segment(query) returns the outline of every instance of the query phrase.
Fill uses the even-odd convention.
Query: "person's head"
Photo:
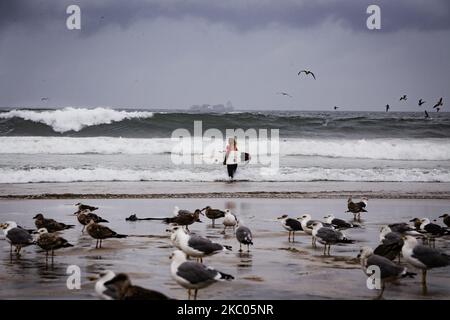
[[[230,137],[228,140],[228,142],[231,148],[232,147],[237,147],[237,138],[235,137]]]

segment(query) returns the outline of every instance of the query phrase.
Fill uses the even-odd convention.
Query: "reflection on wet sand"
[[[24,248],[21,256],[9,256],[9,244],[0,238],[0,280],[2,287],[0,298],[7,299],[21,298],[40,299],[91,299],[95,297],[93,280],[103,270],[126,273],[132,278],[133,284],[160,291],[168,296],[179,299],[186,299],[186,291],[176,284],[170,276],[170,254],[174,250],[168,235],[165,231],[167,226],[158,221],[145,221],[129,222],[124,220],[132,212],[140,216],[159,216],[163,213],[171,214],[174,205],[184,208],[203,208],[206,202],[214,208],[230,208],[252,231],[255,243],[250,252],[238,252],[239,245],[231,229],[223,236],[221,219],[216,220],[216,227],[212,228],[209,220],[191,225],[191,231],[215,241],[232,247],[232,251],[204,258],[204,263],[236,277],[234,281],[213,285],[203,290],[199,298],[236,299],[373,299],[377,294],[366,287],[366,278],[356,257],[361,246],[375,247],[378,243],[378,233],[381,226],[387,223],[407,220],[417,216],[435,219],[448,209],[450,202],[446,200],[435,200],[431,206],[429,200],[371,200],[370,211],[364,217],[361,227],[344,231],[356,244],[335,245],[331,256],[322,256],[322,245],[316,249],[311,246],[311,237],[298,232],[293,243],[287,241],[287,233],[276,219],[284,212],[296,217],[307,212],[316,220],[330,213],[341,219],[351,218],[346,211],[346,199],[238,199],[231,201],[227,199],[146,199],[102,200],[96,199],[88,202],[99,207],[98,212],[116,232],[130,235],[125,239],[109,239],[101,249],[95,249],[95,240],[85,233],[81,234],[81,225],[61,233],[74,247],[57,251],[53,266],[45,264],[45,252],[34,246]],[[67,205],[68,200],[1,200],[0,205],[1,221],[13,220],[24,227],[33,227],[34,207],[45,208],[45,216],[69,224],[76,224],[76,217],[72,214],[73,208]],[[450,299],[448,268],[432,269],[427,275],[428,291],[424,297],[420,288],[420,277],[403,281],[397,285],[389,285],[384,294],[385,299]],[[67,269],[71,264],[81,268],[81,290],[69,290],[66,285]],[[436,239],[436,247],[448,252],[450,247],[448,236]]]

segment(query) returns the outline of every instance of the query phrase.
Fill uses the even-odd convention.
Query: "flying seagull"
[[[416,274],[407,271],[407,268],[398,265],[394,263],[388,259],[382,256],[375,254],[370,247],[362,247],[357,257],[359,258],[363,270],[366,275],[369,276],[371,275],[367,273],[367,269],[371,266],[376,266],[380,269],[381,285],[381,290],[377,298],[381,299],[385,289],[385,284],[388,282],[394,282],[401,278],[409,277],[413,278]]]
[[[436,112],[439,112],[440,110],[440,108],[438,106],[436,109]]]
[[[424,99],[419,99],[418,105],[421,106],[425,103],[427,102],[422,100]]]
[[[435,108],[436,108],[440,106],[443,106],[443,98],[441,97],[437,103],[432,107]]]
[[[402,254],[406,261],[415,267],[422,270],[422,288],[424,293],[426,293],[426,280],[427,270],[434,268],[449,266],[450,262],[450,256],[445,253],[439,251],[435,249],[424,246],[417,243],[417,239],[408,235],[404,237],[404,244],[402,250]]]
[[[34,220],[35,218],[35,225],[37,229],[45,228],[49,232],[51,233],[64,230],[69,229],[74,227],[74,225],[67,225],[63,223],[57,221],[53,219],[49,219],[44,217],[43,214],[40,213],[33,217]]]
[[[97,240],[96,245],[96,249],[101,248],[103,240],[109,238],[126,238],[127,236],[128,235],[118,234],[109,228],[100,224],[96,223],[92,220],[90,220],[86,227],[87,233],[93,238]]]
[[[308,70],[302,70],[298,72],[298,76],[300,76],[301,73],[305,73],[305,75],[312,75],[313,78],[316,79],[315,75],[312,71]]]
[[[48,259],[49,252],[51,252],[52,264],[54,257],[54,251],[58,249],[72,247],[74,246],[67,241],[67,240],[59,236],[55,233],[48,233],[47,228],[41,228],[38,230],[38,234],[36,242],[39,247],[46,251],[46,263]]]
[[[188,299],[191,299],[191,290],[194,290],[193,298],[196,299],[197,297],[198,290],[206,287],[218,281],[231,280],[235,278],[228,274],[216,270],[208,265],[208,267],[198,262],[191,261],[187,261],[186,255],[183,251],[177,250],[171,254],[172,263],[171,261],[171,275],[177,283],[188,290]]]
[[[203,257],[210,256],[222,252],[227,251],[231,251],[232,247],[215,243],[208,239],[194,234],[188,234],[185,230],[178,226],[174,226],[171,230],[175,237],[170,236],[176,246],[180,249],[188,256],[197,258],[201,263]]]
[[[47,101],[50,99],[47,97],[43,97],[42,96],[41,101]]]
[[[277,92],[277,94],[285,96],[292,98],[293,97],[289,94],[285,92]]]
[[[292,234],[292,242],[295,242],[295,231],[301,231],[303,230],[302,225],[300,221],[296,219],[290,218],[286,214],[277,218],[285,229],[288,230],[288,242],[291,242],[291,232]]]
[[[406,101],[407,99],[407,95],[404,95],[400,97],[399,101],[403,101],[402,100]]]
[[[331,245],[339,243],[353,243],[354,241],[347,238],[342,232],[326,227],[325,228],[321,222],[314,222],[312,225],[313,229],[312,232],[313,242],[318,241],[324,245],[324,251],[323,255],[330,254]],[[326,250],[328,246],[328,251]]]
[[[236,216],[228,209],[226,209],[225,212],[225,216],[223,222],[222,222],[224,226],[223,234],[225,234],[226,230],[228,227],[232,227],[234,232],[237,223],[238,225],[238,220]]]
[[[385,108],[386,110],[386,112],[388,112],[390,108],[389,104],[387,104]]]
[[[340,107],[335,106],[334,105],[334,110],[336,110]]]
[[[111,271],[107,270],[106,272],[101,273],[102,277],[96,282],[96,290],[100,297],[110,300],[170,300],[167,296],[157,291],[151,290],[138,286],[133,285],[128,275],[124,273],[120,273],[116,275]]]
[[[217,209],[213,209],[209,206],[208,206],[204,208],[200,211],[205,211],[205,213],[206,217],[212,220],[212,227],[216,226],[215,225],[215,220],[221,218],[225,217],[225,211],[224,211]]]
[[[352,197],[349,197],[348,200],[348,210],[345,212],[349,212],[353,213],[354,217],[354,220],[360,221],[360,216],[361,212],[367,212],[366,208],[368,203],[368,199],[365,197],[361,198],[361,201],[359,202],[353,202]]]
[[[10,244],[10,253],[12,256],[12,248],[14,245],[16,254],[19,255],[22,248],[23,247],[31,245],[35,243],[30,233],[26,230],[22,228],[18,227],[16,223],[12,221],[7,221],[7,222],[0,224],[0,229],[4,229],[4,234],[7,240]]]

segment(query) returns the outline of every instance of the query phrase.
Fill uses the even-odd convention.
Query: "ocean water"
[[[450,113],[433,113],[431,119],[424,119],[422,112],[409,113],[355,112],[235,112],[223,114],[207,114],[100,108],[66,108],[57,110],[37,110],[17,109],[0,111],[0,183],[78,182],[103,181],[226,181],[226,171],[221,162],[223,148],[214,154],[201,150],[192,151],[192,159],[201,159],[195,164],[174,164],[172,156],[179,151],[176,141],[170,140],[173,130],[184,128],[193,133],[194,121],[202,121],[202,130],[215,128],[224,133],[226,129],[279,129],[279,148],[271,155],[279,160],[279,170],[273,170],[268,163],[260,163],[257,155],[253,154],[250,163],[238,167],[237,179],[248,181],[302,182],[313,181],[337,181],[450,182]],[[241,142],[241,151],[248,145]]]

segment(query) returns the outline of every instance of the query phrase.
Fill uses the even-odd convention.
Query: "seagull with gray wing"
[[[313,229],[312,232],[313,242],[319,241],[320,243],[324,245],[324,251],[323,255],[330,254],[331,245],[341,243],[353,243],[354,241],[349,239],[340,231],[326,227],[325,228],[321,222],[314,222],[312,225]],[[327,250],[328,247],[328,252]]]
[[[417,268],[422,270],[422,285],[423,293],[426,293],[427,289],[426,278],[427,274],[427,270],[435,268],[444,267],[448,266],[450,263],[450,257],[448,254],[444,253],[432,248],[418,244],[417,239],[408,235],[403,237],[404,243],[402,249],[402,254],[405,260],[412,265]]]
[[[32,235],[26,230],[22,228],[17,226],[16,222],[12,221],[7,221],[7,222],[0,224],[0,229],[3,229],[5,237],[10,244],[10,253],[12,256],[12,247],[15,246],[15,252],[18,256],[22,248],[31,245],[35,244]]]
[[[187,260],[186,254],[182,250],[177,250],[172,253],[171,258],[172,260],[170,270],[171,268],[171,274],[174,280],[180,285],[188,290],[188,299],[191,299],[191,290],[194,290],[193,296],[194,300],[197,298],[198,290],[206,287],[218,281],[232,280],[234,277],[228,274],[219,271],[209,266],[206,266],[201,263]]]
[[[203,257],[213,255],[222,252],[227,251],[231,251],[232,247],[215,243],[208,239],[195,234],[188,234],[181,226],[176,226],[171,229],[172,234],[171,239],[176,247],[183,251],[187,256],[197,258],[199,262],[203,262]]]
[[[362,247],[357,257],[361,260],[360,261],[364,273],[368,276],[372,275],[367,273],[367,269],[372,266],[378,267],[380,271],[381,283],[381,289],[379,294],[377,298],[380,299],[382,298],[385,288],[385,284],[389,282],[394,282],[402,278],[408,277],[413,278],[416,274],[407,271],[407,268],[398,265],[394,263],[388,259],[380,255],[374,254],[373,250],[369,247]]]

